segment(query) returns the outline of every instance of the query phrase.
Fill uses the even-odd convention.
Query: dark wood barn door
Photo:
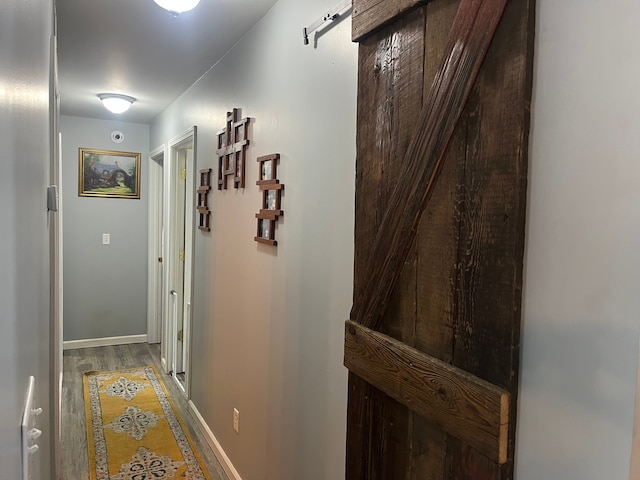
[[[353,0],[353,37],[359,44],[354,303],[345,331],[345,364],[349,369],[349,389],[346,479],[351,480],[510,479],[513,475],[527,172],[528,138],[533,56],[534,0]]]

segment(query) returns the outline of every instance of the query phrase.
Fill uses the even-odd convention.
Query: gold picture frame
[[[140,167],[141,157],[140,153],[83,148],[79,148],[79,196],[140,199]]]

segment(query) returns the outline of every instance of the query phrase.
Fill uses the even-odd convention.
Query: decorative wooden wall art
[[[211,169],[200,170],[200,185],[197,190],[198,200],[197,210],[199,215],[199,223],[198,228],[203,231],[210,231],[210,211],[208,208],[208,195],[211,189]]]
[[[246,151],[250,142],[248,136],[248,128],[250,121],[248,117],[238,120],[239,114],[239,109],[234,108],[232,112],[227,112],[226,121],[226,127],[218,132],[218,146],[217,150],[218,160],[218,189],[227,189],[227,181],[228,177],[233,177],[233,184],[234,188],[245,188],[245,167]]]
[[[259,179],[256,183],[259,187],[262,194],[262,203],[260,212],[255,215],[257,220],[257,236],[253,239],[258,242],[276,246],[277,242],[275,239],[275,225],[278,218],[284,213],[281,209],[281,193],[284,187],[277,178],[277,163],[280,157],[279,153],[258,157],[257,161],[259,165]]]

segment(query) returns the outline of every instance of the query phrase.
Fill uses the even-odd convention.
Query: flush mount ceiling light
[[[123,113],[129,109],[131,105],[136,99],[127,95],[115,94],[104,93],[102,94],[98,94],[98,96],[107,110],[108,110],[115,114],[119,114]]]
[[[191,10],[195,8],[198,4],[200,0],[154,0],[156,4],[172,13],[178,14],[186,12]]]

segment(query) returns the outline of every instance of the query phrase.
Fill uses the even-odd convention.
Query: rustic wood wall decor
[[[354,303],[345,331],[345,364],[349,369],[349,384],[346,479],[351,480],[393,479],[506,480],[513,477],[526,190],[529,114],[531,94],[535,0],[353,0],[353,37],[359,44]]]
[[[280,156],[278,153],[269,155],[258,157],[257,161],[259,166],[259,180],[255,182],[259,187],[262,194],[262,202],[260,212],[255,215],[257,220],[257,234],[254,240],[258,242],[276,246],[277,242],[275,239],[275,224],[278,219],[283,213],[281,206],[281,193],[284,187],[277,178],[277,166]]]
[[[226,121],[226,127],[218,132],[218,146],[217,150],[218,160],[218,189],[227,189],[227,179],[232,176],[234,188],[245,188],[245,169],[246,151],[250,142],[248,136],[248,129],[250,121],[248,117],[238,120],[239,114],[239,109],[234,108],[232,112],[227,112]]]
[[[210,211],[208,207],[208,195],[211,189],[211,169],[203,169],[199,171],[200,175],[200,185],[197,189],[197,194],[198,200],[197,209],[199,216],[199,223],[198,228],[203,231],[210,231]]]

